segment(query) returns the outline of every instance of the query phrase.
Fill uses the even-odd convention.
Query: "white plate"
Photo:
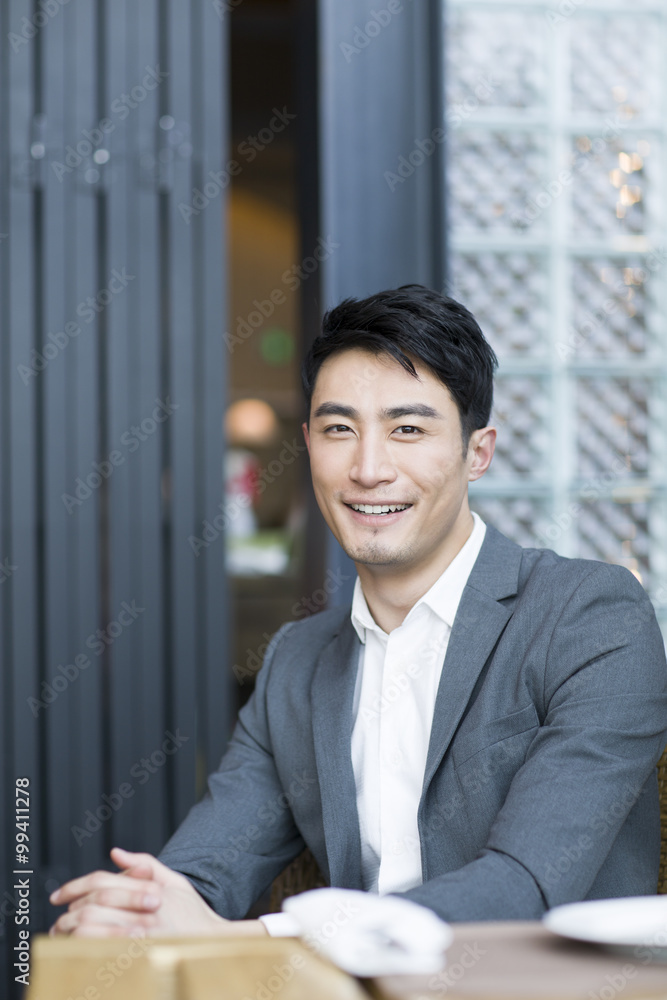
[[[628,897],[603,900],[595,900],[557,906],[544,915],[543,922],[548,929],[564,937],[599,944],[625,952],[629,949],[651,949],[646,958],[667,959],[667,894],[655,896]]]

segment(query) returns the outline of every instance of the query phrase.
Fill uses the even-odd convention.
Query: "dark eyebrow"
[[[405,404],[387,408],[380,412],[381,419],[390,420],[398,419],[407,416],[416,416],[424,418],[431,418],[442,419],[442,415],[432,407],[426,404],[416,403],[412,404]],[[359,418],[359,413],[354,407],[336,402],[327,402],[320,405],[313,414],[315,418],[323,416],[339,416],[354,420]]]
[[[382,418],[390,420],[412,415],[424,418],[437,418],[442,419],[441,414],[432,407],[426,404],[417,403],[415,404],[405,404],[385,409],[381,413]]]
[[[320,405],[315,411],[313,417],[328,416],[342,416],[351,419],[359,419],[359,412],[354,408],[350,406],[334,402],[327,402]]]

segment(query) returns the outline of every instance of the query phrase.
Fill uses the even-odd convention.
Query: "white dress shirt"
[[[412,608],[401,625],[386,634],[373,620],[357,577],[350,618],[361,642],[353,708],[354,719],[351,748],[360,830],[363,889],[380,894],[405,891],[422,883],[421,852],[417,818],[437,692],[450,634],[461,596],[484,539],[486,526],[475,512],[473,531],[455,558],[426,594]],[[286,913],[261,917],[270,935],[295,934],[292,920]]]
[[[475,523],[471,535],[449,566],[422,598],[412,608],[401,625],[387,634],[373,621],[357,577],[351,613],[352,623],[362,643],[353,710],[352,757],[361,837],[363,889],[381,894],[406,890],[422,883],[421,853],[417,817],[438,686],[453,622],[465,586],[485,536],[485,524],[474,514]]]

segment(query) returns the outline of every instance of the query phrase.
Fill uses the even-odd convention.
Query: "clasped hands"
[[[130,852],[113,847],[110,858],[122,871],[118,873],[97,871],[64,884],[49,897],[52,904],[59,906],[68,904],[68,910],[60,916],[48,932],[52,935],[65,934],[88,937],[169,936],[196,935],[204,936],[267,934],[261,921],[246,920],[236,921],[226,920],[215,913],[184,876],[168,868],[150,854]]]

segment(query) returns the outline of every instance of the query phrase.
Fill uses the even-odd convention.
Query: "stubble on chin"
[[[345,549],[347,554],[355,563],[363,565],[374,566],[397,567],[409,563],[412,557],[412,550],[411,546],[397,547],[391,547],[384,544],[370,542]]]

